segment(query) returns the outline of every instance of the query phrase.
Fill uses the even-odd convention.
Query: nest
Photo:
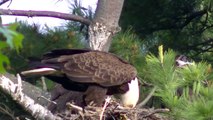
[[[60,112],[56,112],[55,114],[64,120],[168,120],[167,116],[161,113],[165,113],[169,111],[168,109],[155,109],[151,108],[147,109],[143,108],[137,108],[137,107],[132,109],[128,108],[121,107],[119,103],[109,98],[107,98],[103,107],[86,106],[87,107],[83,108],[74,104],[75,103],[67,103],[67,107],[66,110]]]

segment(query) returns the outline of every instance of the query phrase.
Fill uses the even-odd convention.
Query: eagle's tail
[[[45,68],[38,68],[30,70],[24,71],[21,72],[21,75],[26,76],[41,75],[39,76],[44,75],[48,75],[53,74],[59,71],[56,70],[56,69],[48,67],[43,67]]]
[[[22,70],[21,75],[26,76],[41,76],[53,74],[57,73],[59,71],[60,67],[56,65],[41,63],[41,60],[38,60],[34,58],[32,59],[33,58],[29,58],[29,63],[30,69],[26,70],[27,71],[23,71]]]

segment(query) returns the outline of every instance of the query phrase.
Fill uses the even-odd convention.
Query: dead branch
[[[83,108],[78,106],[71,103],[67,103],[67,106],[71,108],[71,109],[75,109],[75,110],[83,112]]]
[[[0,3],[0,5],[2,5],[11,0],[2,0]]]
[[[143,118],[145,118],[157,113],[163,113],[171,111],[170,110],[166,108],[167,109],[156,109],[152,111],[148,114],[143,116]]]
[[[37,103],[44,106],[48,106],[46,105],[50,102],[49,99],[51,98],[51,94],[50,93],[39,88],[25,81],[22,81],[22,86],[23,90],[22,92],[26,95],[31,98]],[[7,73],[3,73],[5,74],[0,74],[0,76],[4,76],[9,79],[15,84],[17,84],[17,79],[14,75]]]
[[[100,120],[102,120],[105,110],[108,104],[110,103],[111,97],[108,96],[105,100],[105,103],[100,115]]]
[[[43,11],[27,10],[16,10],[4,9],[0,9],[0,15],[8,15],[19,16],[34,17],[52,17],[66,20],[70,20],[82,23],[88,25],[90,25],[91,21],[90,20],[83,17],[67,13],[56,12],[52,11]]]
[[[42,89],[45,91],[47,91],[47,86],[45,81],[45,77],[42,76],[41,79],[42,85]]]
[[[58,120],[62,119],[58,117],[53,115],[51,112],[42,106],[36,103],[35,102],[35,101],[26,95],[22,92],[22,83],[21,78],[18,74],[17,77],[18,83],[16,84],[9,79],[2,75],[0,77],[0,86],[3,91],[8,94],[18,103],[34,117],[34,118],[42,120]]]
[[[146,104],[150,99],[153,95],[157,88],[158,87],[154,86],[151,91],[145,99],[135,107],[140,108]]]

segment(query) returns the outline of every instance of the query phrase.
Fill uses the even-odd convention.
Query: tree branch
[[[153,95],[157,88],[155,85],[154,88],[153,87],[151,91],[146,98],[140,103],[138,104],[136,108],[140,108],[144,106],[150,99]]]
[[[2,0],[0,3],[0,5],[2,5],[11,0]]]
[[[20,16],[33,17],[52,17],[66,20],[70,20],[82,23],[88,25],[90,25],[91,21],[90,20],[80,16],[74,15],[68,13],[64,13],[51,11],[43,11],[27,10],[14,10],[4,9],[0,9],[0,15]]]
[[[23,81],[22,82],[23,93],[27,95],[28,97],[32,98],[35,102],[45,106],[48,106],[46,105],[50,102],[46,100],[47,99],[49,99],[51,98],[51,94],[49,92],[45,91],[44,91],[41,89],[27,82]],[[3,73],[5,74],[0,74],[0,76],[4,76],[9,79],[15,84],[17,84],[17,79],[14,75],[7,73]],[[41,98],[47,98],[45,99],[40,99]]]
[[[189,14],[185,13],[184,15],[177,18],[165,18],[167,23],[165,23],[165,21],[155,23],[153,23],[158,25],[152,25],[154,26],[150,28],[150,31],[168,30],[173,29],[183,29],[185,27],[194,20],[198,18],[200,18],[206,14],[208,13],[207,9],[202,9],[204,10],[196,11],[195,11]],[[143,28],[142,28],[137,31],[139,32],[143,32],[147,30]],[[168,23],[170,24],[167,24]]]
[[[186,46],[181,49],[185,51],[190,51],[188,50],[192,51],[196,51],[196,54],[193,56],[196,56],[200,54],[201,53],[207,52],[211,52],[213,47],[213,39],[209,38],[208,40],[202,40],[204,41],[196,44]]]
[[[44,120],[51,120],[55,119],[60,120],[60,118],[56,116],[55,116],[48,110],[42,106],[36,103],[35,102],[35,101],[26,95],[22,92],[22,81],[19,75],[17,75],[17,78],[18,82],[16,85],[14,82],[2,75],[0,77],[0,86],[3,91],[8,94],[12,96],[11,97],[30,113],[31,113],[31,115],[37,119]]]
[[[193,19],[203,16],[203,15],[208,13],[208,12],[205,8],[204,10],[193,12],[195,13],[192,13],[186,17],[184,22],[179,26],[176,27],[179,28],[177,27],[182,28],[188,25]]]

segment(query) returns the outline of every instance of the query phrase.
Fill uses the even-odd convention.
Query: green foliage
[[[94,14],[92,10],[92,7],[88,6],[88,8],[86,8],[82,7],[81,1],[77,0],[73,0],[73,3],[70,3],[71,14],[81,16],[88,19],[92,20],[94,16]],[[80,35],[82,35],[82,36],[87,38],[88,36],[88,25],[84,25],[84,24],[77,22],[69,21],[66,25],[69,30],[70,28],[76,32]]]
[[[86,8],[82,7],[81,1],[79,0],[74,0],[74,3],[71,3],[71,7],[70,7],[72,11],[72,14],[84,17],[92,20],[92,19],[94,15],[93,11],[92,13],[92,9],[89,5],[88,8]]]
[[[209,100],[204,99],[202,100],[203,99],[199,99],[190,103],[186,106],[185,106],[186,108],[184,109],[187,114],[183,114],[184,118],[188,120],[195,120],[193,119],[200,120],[211,120],[213,117],[213,103],[211,98],[211,100],[207,99]]]
[[[19,51],[20,48],[22,48],[22,41],[24,37],[23,35],[17,32],[16,31],[16,30],[18,26],[18,24],[16,23],[12,24],[11,24],[7,27],[9,28],[5,28],[1,27],[0,29],[0,33],[4,34],[2,35],[5,36],[6,40],[7,45],[8,44],[10,48],[15,48],[17,52],[18,51]],[[6,47],[3,43],[1,47]]]
[[[208,68],[209,66],[205,63],[201,63],[203,62],[199,63],[198,62],[195,66],[195,62],[194,65],[191,65],[187,67],[184,69],[177,69],[177,71],[181,77],[185,77],[183,78],[185,79],[181,80],[181,84],[185,86],[191,85],[195,82],[200,82],[207,79],[208,73]]]
[[[1,62],[8,63],[10,59],[10,65],[7,65],[6,69],[8,71],[16,74],[23,70],[25,70],[29,68],[29,57],[38,58],[39,58],[45,53],[53,49],[62,48],[83,48],[83,44],[80,40],[82,37],[82,35],[77,33],[75,28],[70,26],[70,28],[68,29],[48,29],[47,28],[45,32],[40,32],[39,30],[39,26],[37,25],[29,25],[25,23],[21,22],[20,21],[19,26],[15,24],[7,28],[4,32],[2,39],[2,41],[0,41],[0,72],[3,68],[4,71],[3,63]],[[4,105],[3,108],[0,104],[0,119],[11,119],[11,117],[6,114],[7,113],[1,111],[1,108],[5,110],[7,110],[4,106],[6,106],[13,112],[9,114],[13,114],[16,118],[18,116],[21,120],[21,116],[30,118],[31,119],[21,108],[21,107],[17,105],[14,101],[12,101],[10,97],[3,95],[5,94],[0,94],[0,100],[3,104]],[[36,83],[34,79],[27,81],[33,83],[34,83],[40,87],[42,87],[41,83],[37,79]],[[52,89],[50,88],[53,87],[53,83],[47,80],[46,84],[48,89]],[[7,48],[11,47],[15,48],[11,50]],[[18,32],[14,30],[18,27]],[[24,34],[24,38],[21,42],[21,37],[22,39]],[[10,47],[7,43],[7,40],[9,44],[10,42]],[[24,43],[22,45],[22,47],[20,43]],[[19,34],[22,33],[23,35]]]
[[[0,62],[0,72],[4,72],[5,71],[4,64],[5,63],[8,65],[10,63],[8,57],[4,55],[1,53],[0,54],[0,59],[1,57]]]
[[[162,63],[159,56],[157,59],[153,54],[147,55],[146,59],[147,63],[147,68],[149,72],[147,75],[149,75],[150,78],[148,79],[154,84],[161,85],[163,86],[158,86],[162,88],[173,87],[178,86],[171,83],[175,83],[174,80],[175,82],[174,75],[175,77],[174,70],[174,59],[175,55],[173,51],[169,50],[168,52],[165,52]],[[165,81],[168,85],[169,86],[165,86]]]
[[[198,61],[203,60],[208,60],[208,62],[213,62],[212,52],[213,46],[212,48],[213,35],[212,37],[213,27],[213,16],[212,12],[213,8],[212,4],[212,0],[157,0],[159,1],[153,0],[142,0],[144,1],[136,0],[132,0],[130,1],[125,1],[123,9],[121,16],[120,22],[122,29],[126,30],[131,26],[138,36],[142,37],[146,42],[145,46],[148,50],[152,52],[152,53],[157,52],[156,47],[161,44],[163,44],[165,49],[170,48],[182,54],[184,54]]]
[[[10,63],[8,57],[3,54],[3,51],[9,50],[7,48],[9,47],[11,49],[15,49],[17,53],[18,52],[19,52],[22,47],[22,42],[23,38],[24,38],[22,34],[16,31],[16,30],[18,26],[18,24],[16,23],[12,24],[11,24],[7,27],[0,27],[1,38],[0,43],[0,59],[1,57],[0,62],[0,73],[3,72],[5,72],[4,64],[10,65],[8,64]]]
[[[110,52],[114,53],[134,65],[139,72],[139,76],[142,76],[141,72],[140,72],[142,67],[143,67],[145,62],[145,58],[144,57],[145,53],[142,52],[142,50],[141,46],[142,46],[141,40],[130,28],[129,30],[122,32],[119,33],[113,38],[110,50]]]
[[[199,8],[201,4],[205,4],[200,0],[161,0],[157,1],[153,0],[145,0],[141,1],[137,0],[134,0],[130,1],[125,1],[121,17],[121,24],[124,29],[128,28],[130,24],[138,34],[143,35],[151,33],[154,31],[181,28],[182,23],[184,23],[186,19],[186,17],[192,13]]]
[[[157,87],[155,94],[156,98],[160,100],[164,106],[168,107],[172,111],[168,114],[172,119],[189,120],[205,120],[213,118],[213,91],[212,86],[213,88],[212,81],[212,72],[209,71],[210,67],[207,63],[202,62],[196,63],[186,66],[182,68],[177,68],[175,65],[175,59],[176,53],[171,50],[166,51],[162,54],[163,49],[160,49],[159,56],[157,57],[152,54],[146,55],[146,61],[147,63],[144,69],[144,80],[152,84]]]
[[[16,73],[27,68],[28,67],[29,58],[39,58],[45,53],[49,51],[54,49],[69,48],[82,48],[83,46],[82,42],[80,41],[81,35],[78,35],[74,30],[70,29],[58,29],[56,28],[52,30],[47,28],[46,32],[39,32],[39,26],[37,25],[33,25],[33,26],[25,24],[20,22],[20,27],[19,25],[18,31],[24,35],[25,37],[23,40],[23,47],[19,52],[19,54],[16,53],[16,51],[4,51],[5,55],[9,57],[11,64],[7,69],[11,72]]]

